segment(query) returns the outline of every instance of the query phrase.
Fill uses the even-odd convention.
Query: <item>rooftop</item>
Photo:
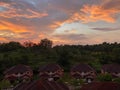
[[[32,70],[29,66],[20,64],[15,66],[14,66],[8,69],[4,72],[4,74],[8,74],[19,73],[23,73],[27,71],[32,71]]]
[[[110,72],[113,73],[111,72],[120,73],[120,64],[105,64],[107,65],[103,65],[102,68],[104,71]]]
[[[81,90],[120,90],[120,84],[119,83],[109,82],[96,82],[88,84],[87,84],[82,87]]]
[[[50,72],[54,72],[58,70],[62,70],[62,68],[57,64],[49,64],[42,66],[39,68],[39,72],[44,72],[45,71]]]
[[[80,72],[85,72],[94,71],[94,69],[87,64],[79,63],[81,64],[76,65],[71,68],[71,72],[77,72],[75,71]]]
[[[39,80],[35,81],[26,83],[22,83],[15,88],[13,89],[16,90],[69,90],[69,88],[63,83],[53,81],[49,81],[43,80],[45,81],[41,80]]]

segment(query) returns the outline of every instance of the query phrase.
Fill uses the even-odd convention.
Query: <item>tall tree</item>
[[[47,48],[51,48],[53,43],[52,41],[46,38],[41,40],[39,45],[42,47]]]

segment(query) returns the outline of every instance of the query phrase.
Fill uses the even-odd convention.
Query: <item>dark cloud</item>
[[[120,11],[120,0],[109,0],[103,4],[102,7],[105,9],[119,9]]]
[[[63,40],[73,40],[71,41],[78,40],[76,41],[80,40],[84,40],[87,39],[87,36],[83,34],[62,34],[60,35],[53,35],[53,37]]]
[[[10,3],[11,2],[15,0],[0,0],[0,2]]]
[[[116,28],[107,27],[103,28],[90,28],[94,30],[105,31],[105,32],[108,31],[113,31],[120,30],[120,28]]]
[[[29,32],[22,32],[19,34],[24,35],[31,35],[31,33]]]

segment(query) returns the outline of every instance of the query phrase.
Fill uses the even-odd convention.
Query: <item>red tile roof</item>
[[[88,65],[86,64],[81,63],[81,64],[76,65],[71,68],[71,72],[85,72],[94,71],[94,69]]]
[[[109,82],[95,82],[93,83],[92,83],[84,85],[83,86],[80,90],[120,90],[120,84],[119,83]]]
[[[17,77],[13,76],[11,76],[4,79],[6,79],[12,81],[13,81],[17,79]]]
[[[15,66],[14,66],[8,69],[3,73],[6,74],[12,74],[19,73],[23,73],[27,71],[32,71],[32,69],[28,66],[20,64]]]
[[[69,89],[65,84],[53,81],[49,81],[43,80],[45,81],[41,80],[37,80],[37,81],[27,83],[23,83],[19,85],[14,89],[12,90],[69,90]]]
[[[82,78],[82,76],[80,74],[76,73],[72,75],[72,77],[76,78],[80,79],[78,78]]]
[[[29,82],[27,83],[22,83],[18,85],[13,89],[16,90],[25,90],[26,86],[30,85],[30,84],[34,82]]]
[[[102,70],[106,71],[104,72],[115,73],[120,73],[120,64],[107,64],[102,66]]]
[[[42,65],[39,69],[39,72],[56,72],[58,70],[62,70],[62,68],[57,64],[48,64],[43,66]]]

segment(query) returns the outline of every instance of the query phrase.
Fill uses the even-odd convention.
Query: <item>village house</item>
[[[80,79],[84,79],[86,82],[91,83],[91,81],[93,81],[96,76],[96,73],[94,69],[88,65],[86,64],[81,63],[81,64],[76,65],[72,67],[70,73],[73,78]]]
[[[101,69],[101,73],[104,74],[108,73],[112,75],[114,77],[112,78],[116,78],[120,77],[120,65],[118,64],[105,64],[107,65],[103,65]]]
[[[63,76],[63,72],[64,70],[57,64],[46,64],[48,65],[41,66],[39,69],[39,76],[40,78],[50,80],[48,81],[56,80]]]
[[[8,69],[4,72],[5,78],[4,76],[5,79],[11,81],[9,82],[14,82],[15,80],[19,80],[18,79],[23,81],[24,80],[28,80],[32,78],[33,74],[33,73],[32,69],[28,66],[20,64],[15,66],[14,66]]]
[[[120,83],[110,82],[96,82],[92,83],[83,85],[81,89],[79,90],[120,90]]]
[[[15,87],[13,90],[69,90],[68,86],[63,83],[59,82],[52,81],[44,80],[39,80],[35,81],[31,81],[26,83],[22,83]]]

